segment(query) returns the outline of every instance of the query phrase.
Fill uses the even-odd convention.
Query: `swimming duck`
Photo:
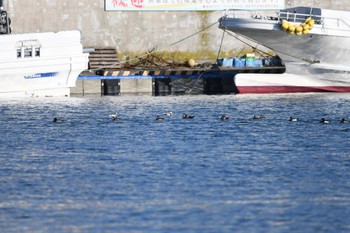
[[[54,118],[52,122],[58,123],[65,122],[63,120],[56,118]]]
[[[116,112],[111,114],[108,116],[112,118],[114,117],[117,117],[118,113]]]
[[[253,118],[255,120],[262,119],[266,119],[265,116],[261,115],[254,115]]]
[[[164,118],[159,116],[158,117],[157,115],[156,120],[164,120]]]
[[[291,117],[290,116],[289,121],[296,122],[298,121],[298,118]]]
[[[195,117],[192,115],[187,114],[183,114],[182,118],[187,119],[191,119]]]
[[[117,120],[122,120],[122,118],[116,117],[114,117],[110,118],[114,121]]]
[[[320,122],[325,124],[329,124],[330,122],[330,121],[324,118],[321,118]]]
[[[171,111],[163,114],[166,116],[172,116],[173,114]]]
[[[343,118],[339,121],[342,123],[349,123],[347,122],[349,121],[344,118]]]
[[[226,114],[222,114],[220,118],[222,120],[229,120],[229,118]]]

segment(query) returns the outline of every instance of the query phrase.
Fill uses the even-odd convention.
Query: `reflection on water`
[[[167,96],[163,97],[137,96],[18,99],[5,99],[0,102],[0,164],[0,229],[4,232],[235,232],[349,232],[350,181],[349,136],[350,124],[338,122],[342,118],[350,118],[349,94],[301,94],[297,95],[285,95]],[[157,121],[154,117],[170,111],[174,116],[164,116],[165,120]],[[112,121],[108,115],[116,111],[122,120]],[[183,112],[194,115],[194,119],[182,119]],[[318,121],[323,117],[329,119],[331,124],[322,124]],[[222,113],[231,117],[228,121],[219,120]],[[63,119],[63,123],[52,123],[54,116]],[[264,115],[266,119],[253,120],[253,115]],[[298,122],[287,121],[291,116],[300,118]]]

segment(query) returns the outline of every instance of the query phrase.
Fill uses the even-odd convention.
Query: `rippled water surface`
[[[0,232],[329,232],[350,232],[350,123],[339,123],[340,118],[350,119],[350,94],[298,94],[285,95],[169,96],[165,97],[137,96],[52,98],[16,99],[1,99],[0,107]],[[171,110],[174,115],[157,122],[155,117]],[[108,115],[117,111],[122,120],[112,121]],[[182,113],[194,114],[194,119],[182,119]],[[219,119],[221,114],[228,114],[231,118],[225,122]],[[323,117],[329,119],[331,124],[322,124],[318,121]],[[253,120],[253,115],[264,115],[267,119]],[[52,123],[54,117],[64,119],[64,123]],[[298,122],[287,121],[290,116],[299,118]]]

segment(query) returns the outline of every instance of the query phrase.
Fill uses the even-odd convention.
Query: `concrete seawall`
[[[77,80],[75,88],[71,88],[71,94],[80,96],[89,95],[111,95],[134,94],[154,94],[154,84],[155,84],[154,80],[150,78],[151,79],[127,79],[119,80],[115,79],[109,80],[97,80],[99,79],[91,80]]]
[[[219,48],[222,32],[216,25],[204,32],[174,46],[169,47],[169,44],[180,40],[216,22],[225,13],[212,11],[204,12],[110,12],[104,11],[104,0],[75,0],[77,1],[63,0],[58,1],[50,0],[22,1],[11,0],[4,0],[4,9],[7,10],[12,20],[12,33],[36,32],[78,29],[82,32],[82,38],[84,47],[111,47],[117,49],[120,56],[144,52],[154,48],[161,51],[175,52],[180,51],[187,52],[190,57],[194,52],[204,57],[209,53],[216,54]],[[322,7],[345,10],[350,8],[350,1],[346,0],[285,0],[286,7],[290,7],[300,5]],[[223,51],[240,50],[243,45],[232,38],[228,38],[224,44]]]

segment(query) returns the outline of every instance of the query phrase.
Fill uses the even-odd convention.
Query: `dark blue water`
[[[0,107],[0,232],[195,232],[350,232],[350,123],[341,124],[338,119],[350,117],[350,94],[299,94],[294,95],[178,96],[159,97],[143,96],[49,98],[19,99],[15,100],[1,99]],[[157,122],[155,116],[172,110],[173,116]],[[113,122],[108,115],[117,111],[122,120]],[[183,112],[195,115],[194,119],[182,119]],[[222,121],[218,118],[224,113],[230,116],[230,121]],[[65,119],[64,123],[51,123],[54,117]],[[330,124],[319,123],[321,117],[329,118]],[[253,120],[253,115],[264,115],[267,119]],[[290,116],[300,118],[298,122],[287,121]]]

